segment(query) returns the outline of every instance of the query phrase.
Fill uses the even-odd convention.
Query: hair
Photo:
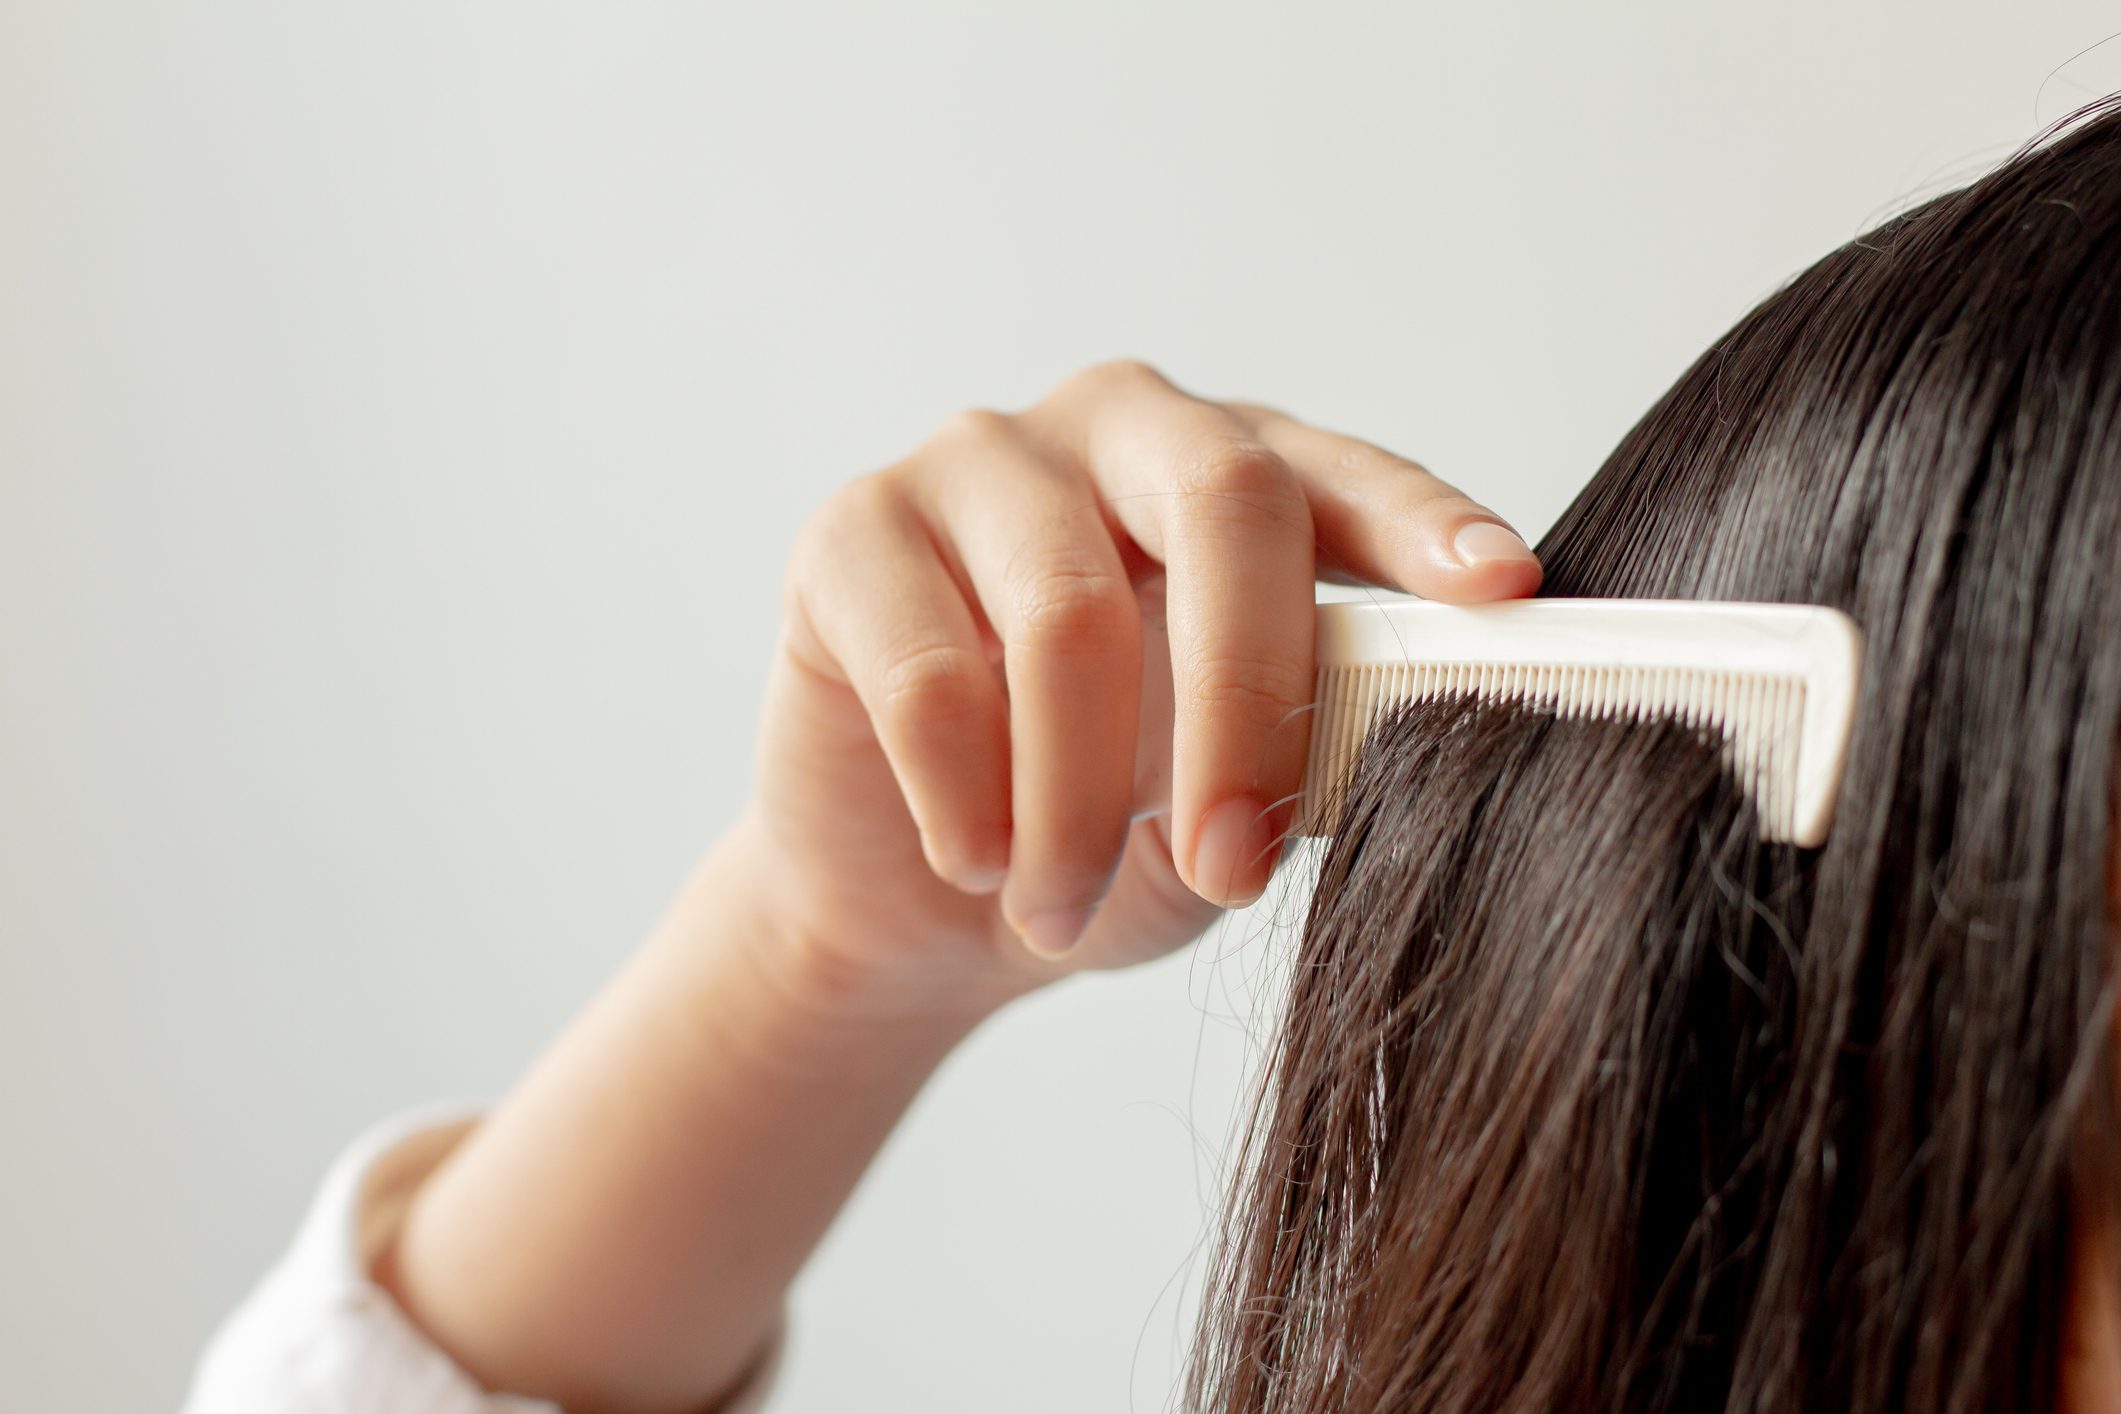
[[[1980,1410],[2053,1404],[2075,1231],[2104,1230],[2120,1200],[2109,887],[2121,654],[2121,107],[2109,101],[1989,174],[1841,246],[1747,314],[1635,426],[1545,539],[1546,594],[1813,602],[1845,609],[1866,631],[1863,687],[1835,824],[1819,851],[1768,844],[1712,739],[1678,724],[1569,720],[1524,707],[1442,700],[1391,713],[1370,736],[1317,878],[1188,1388],[1193,1407],[1223,1414],[1355,1414],[1391,1410]]]

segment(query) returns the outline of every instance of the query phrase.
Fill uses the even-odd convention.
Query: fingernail
[[[1453,539],[1453,549],[1467,567],[1477,567],[1485,563],[1507,560],[1530,560],[1536,557],[1525,541],[1508,527],[1490,521],[1473,521],[1461,527]]]
[[[932,872],[939,878],[965,893],[976,895],[991,895],[1001,888],[1007,873],[1007,856],[995,861],[990,854],[984,858],[969,857],[964,853],[939,849],[935,841],[923,831],[921,837],[922,850]]]
[[[975,895],[991,895],[1001,888],[1006,878],[1006,869],[972,869],[960,871],[949,877],[954,886],[964,892]]]
[[[1035,913],[1027,917],[1018,928],[1019,933],[1032,952],[1048,958],[1063,956],[1074,947],[1094,912],[1093,908],[1065,908]]]
[[[1277,848],[1275,823],[1259,802],[1248,796],[1237,796],[1223,802],[1204,815],[1196,840],[1192,876],[1195,892],[1224,907],[1242,907],[1260,896],[1271,873]]]

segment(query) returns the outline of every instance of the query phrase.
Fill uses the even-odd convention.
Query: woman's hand
[[[805,532],[788,570],[784,634],[769,688],[756,794],[740,822],[705,858],[649,941],[491,1114],[411,1197],[374,1270],[411,1318],[481,1383],[590,1411],[698,1410],[757,1365],[795,1275],[925,1077],[987,1010],[1048,978],[1163,953],[1265,885],[1302,771],[1312,693],[1313,577],[1328,573],[1460,602],[1530,593],[1540,573],[1528,550],[1490,514],[1408,462],[1258,407],[1198,401],[1140,365],[1114,364],[1074,377],[1029,412],[958,417],[913,456],[838,493]]]
[[[804,958],[884,1005],[989,1005],[1067,971],[1146,960],[1198,935],[1219,908],[1248,902],[1262,892],[1295,809],[1308,740],[1315,580],[1360,581],[1463,604],[1530,594],[1541,580],[1536,558],[1500,518],[1411,462],[1257,405],[1200,400],[1138,363],[1116,362],[1076,375],[1023,413],[969,412],[952,418],[910,457],[841,488],[804,529],[787,570],[782,637],[767,696],[755,797],[742,826]]]

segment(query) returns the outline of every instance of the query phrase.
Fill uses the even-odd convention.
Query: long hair
[[[2074,1229],[2115,1217],[2114,973],[2107,897],[2121,691],[2121,108],[2105,104],[1985,176],[1837,249],[1742,318],[1629,433],[1541,545],[1550,595],[1784,600],[1840,606],[1866,630],[1865,681],[1835,826],[1817,852],[1767,845],[1711,740],[1681,727],[1560,720],[1528,709],[1445,701],[1394,714],[1372,734],[1319,873],[1189,1387],[1193,1407],[1216,1414],[1374,1414],[1404,1410],[1885,1411],[2043,1408],[2054,1396]]]

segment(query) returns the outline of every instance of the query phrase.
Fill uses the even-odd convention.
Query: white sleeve
[[[333,1164],[291,1247],[214,1334],[194,1374],[184,1414],[562,1414],[548,1401],[487,1392],[424,1335],[369,1274],[382,1241],[394,1228],[410,1195],[476,1122],[476,1110],[454,1106],[410,1112],[379,1125],[360,1137]],[[735,1400],[717,1405],[715,1414],[747,1414],[758,1409],[780,1359],[779,1339]]]

